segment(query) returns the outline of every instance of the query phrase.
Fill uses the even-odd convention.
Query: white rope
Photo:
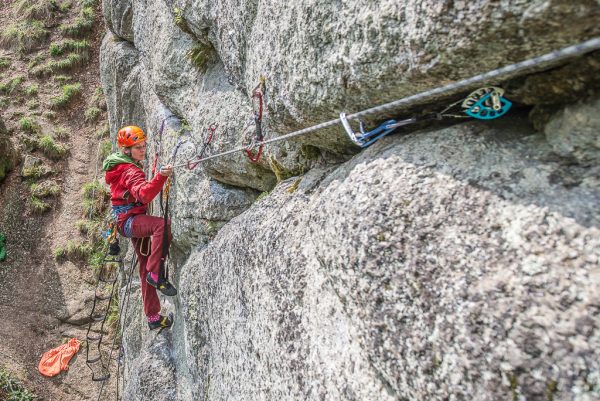
[[[392,109],[405,108],[417,103],[422,103],[443,95],[457,92],[478,85],[492,81],[501,81],[536,67],[540,67],[579,56],[600,49],[600,36],[581,43],[517,63],[510,65],[449,84],[371,108],[345,116],[349,120],[353,120]],[[341,123],[340,117],[332,120],[325,122],[264,141],[255,143],[254,147],[265,145],[286,140],[336,125]],[[245,150],[247,147],[240,147],[203,158],[197,161],[201,163]],[[178,167],[186,166],[187,162],[173,166]]]

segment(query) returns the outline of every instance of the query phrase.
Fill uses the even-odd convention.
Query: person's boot
[[[170,328],[173,324],[173,318],[172,314],[169,314],[169,316],[166,316],[160,315],[160,319],[154,322],[148,322],[149,329],[152,330],[160,329],[160,332],[161,330]]]
[[[153,287],[157,289],[162,293],[167,296],[173,296],[177,294],[176,288],[170,283],[159,275],[157,282],[153,280],[150,273],[148,273],[146,279],[147,283]]]

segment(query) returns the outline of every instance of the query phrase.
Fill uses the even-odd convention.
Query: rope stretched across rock
[[[346,120],[357,120],[363,117],[387,111],[409,107],[418,103],[424,103],[440,96],[452,94],[492,81],[499,81],[508,79],[533,68],[541,68],[545,66],[579,56],[600,49],[600,36],[581,43],[533,58],[497,69],[465,79],[443,86],[432,89],[394,101],[380,105],[358,112],[346,115]],[[253,147],[259,147],[281,141],[285,141],[297,137],[340,124],[343,119],[337,118],[274,138],[254,143]],[[199,162],[204,162],[239,152],[245,151],[247,147],[243,146],[202,158]],[[175,164],[174,167],[182,167],[187,165],[187,160],[185,163]]]

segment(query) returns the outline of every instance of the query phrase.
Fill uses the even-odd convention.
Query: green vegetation
[[[35,67],[43,62],[46,58],[44,54],[37,54],[36,56],[32,57],[28,64],[28,70],[32,70]]]
[[[80,261],[85,260],[90,257],[93,251],[92,247],[90,244],[79,242],[74,240],[70,240],[65,247],[59,247],[54,250],[54,256],[56,261],[61,262],[66,260],[75,261]]]
[[[54,0],[19,0],[14,5],[13,9],[17,15],[23,18],[28,19],[33,19],[44,20],[49,18],[52,16],[52,12],[58,9]]]
[[[21,52],[26,52],[30,50],[46,38],[49,33],[40,20],[27,20],[12,23],[0,33],[0,44],[6,45],[12,47]]]
[[[39,132],[40,128],[39,124],[33,119],[30,117],[24,117],[19,120],[19,126],[21,130],[27,133],[31,133],[34,134]]]
[[[81,86],[80,82],[75,84],[69,84],[63,85],[62,90],[62,95],[56,96],[51,98],[50,103],[51,101],[51,107],[57,108],[66,106],[81,90]]]
[[[30,70],[32,75],[37,76],[51,75],[59,71],[64,71],[72,69],[81,65],[85,63],[88,59],[88,52],[84,53],[70,53],[64,58],[57,60],[52,60],[46,63],[47,64],[40,65]]]
[[[6,69],[12,65],[10,64],[12,64],[10,59],[5,57],[0,57],[0,70]]]
[[[96,121],[100,115],[101,114],[101,110],[97,107],[92,106],[87,109],[84,114],[85,121],[89,123],[92,123]]]
[[[68,151],[66,147],[55,142],[51,135],[45,135],[38,139],[38,143],[39,147],[45,155],[55,160],[61,159],[66,155]]]
[[[8,371],[1,367],[0,372],[0,399],[7,401],[31,401],[39,399],[36,395],[30,392],[24,387],[22,383],[13,377]]]
[[[20,76],[16,76],[3,83],[0,83],[0,94],[3,94],[10,95],[18,89],[23,81],[24,81],[24,77]]]
[[[106,211],[109,194],[105,186],[98,181],[93,181],[83,185],[83,203],[85,215],[93,219],[93,218],[100,217]]]
[[[71,78],[73,77],[66,75],[57,75],[52,77],[52,79],[56,82],[63,84],[73,79]]]
[[[106,322],[109,328],[115,331],[118,327],[119,321],[119,292],[115,291],[112,299],[108,309],[107,318]]]
[[[56,112],[52,111],[44,111],[41,116],[49,120],[53,120],[57,118]]]
[[[22,172],[22,176],[25,178],[34,179],[38,179],[45,175],[47,171],[41,166],[37,165],[35,166],[31,166],[23,169]]]
[[[50,44],[49,49],[50,54],[55,57],[64,54],[64,53],[73,51],[77,53],[86,53],[89,49],[90,45],[87,40],[66,40],[59,42],[54,42]]]
[[[29,85],[25,88],[25,94],[29,96],[34,96],[38,94],[38,85],[34,83]]]
[[[173,11],[174,17],[174,22],[176,26],[180,28],[183,32],[190,34],[192,34],[193,33],[189,27],[183,15],[183,13],[181,9],[177,7],[174,7]]]
[[[63,127],[57,126],[59,127],[56,127],[53,133],[54,138],[61,140],[65,140],[69,138],[69,134],[67,130]]]
[[[212,54],[213,50],[212,46],[204,44],[196,43],[191,49],[186,52],[186,56],[199,70],[204,70],[211,59]]]
[[[39,213],[43,213],[50,209],[50,205],[44,201],[34,196],[31,196],[29,202],[31,208],[34,212]]]
[[[30,186],[30,192],[33,197],[40,198],[52,197],[57,196],[60,192],[60,188],[56,182],[52,181],[47,181],[41,184],[37,183],[32,183]]]
[[[60,25],[59,29],[66,35],[72,37],[81,37],[90,32],[94,25],[95,17],[95,1],[84,0],[82,3],[82,8],[79,15],[77,17],[72,23]]]

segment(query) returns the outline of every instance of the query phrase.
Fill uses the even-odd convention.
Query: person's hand
[[[170,165],[166,165],[162,167],[161,168],[159,171],[160,175],[168,177],[172,176],[173,172],[173,167]]]

